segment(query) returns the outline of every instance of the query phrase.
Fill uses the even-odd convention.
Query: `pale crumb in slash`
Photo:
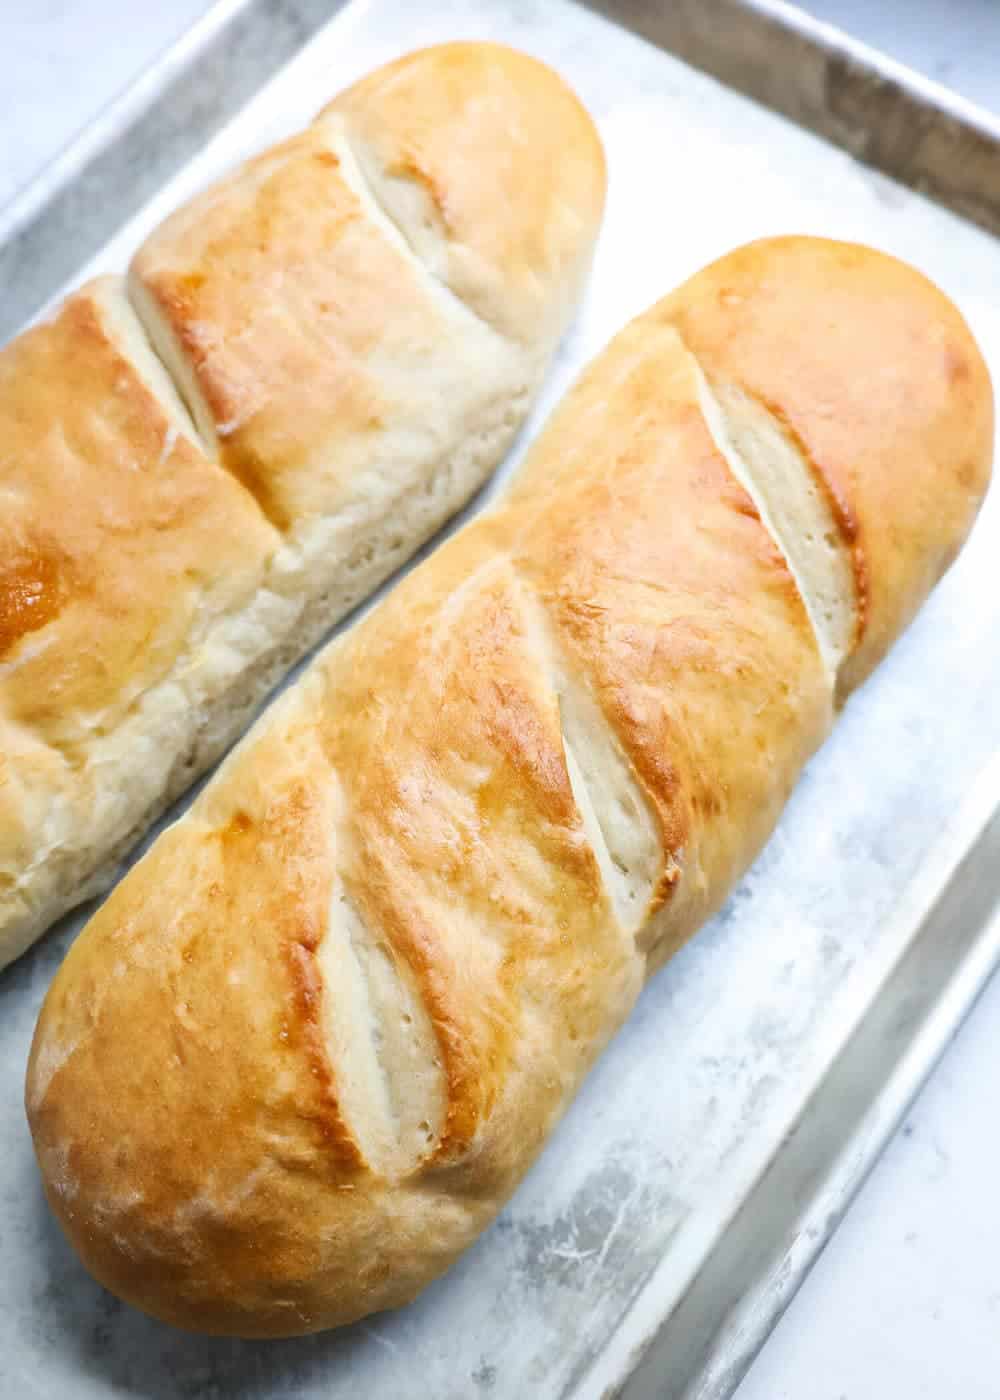
[[[176,425],[171,423],[167,429],[163,441],[159,458],[158,465],[162,466],[167,461],[171,455],[177,442],[179,435],[179,431]]]
[[[223,423],[216,425],[216,433],[221,438],[225,438],[234,434],[241,427],[244,420],[242,416],[238,415]]]

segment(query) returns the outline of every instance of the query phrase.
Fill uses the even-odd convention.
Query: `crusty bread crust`
[[[392,573],[474,493],[502,458],[527,412],[583,283],[601,218],[606,177],[600,143],[588,115],[558,77],[538,61],[494,43],[457,43],[410,54],[341,95],[304,131],[239,168],[165,221],[137,253],[127,283],[108,277],[71,296],[51,323],[29,330],[0,356],[0,967],[23,951],[59,914],[107,884],[127,851],[165,808],[229,746],[265,694],[320,636]],[[418,240],[393,211],[406,191],[418,191],[426,229]]]
[[[908,618],[966,535],[990,477],[993,395],[983,359],[953,307],[913,271],[874,251],[800,238],[740,249],[628,326],[580,377],[499,504],[450,540],[322,655],[232,754],[192,807],[121,883],[70,951],[41,1010],[25,1097],[48,1200],[89,1269],[118,1295],[183,1328],[268,1337],[330,1327],[409,1300],[453,1261],[513,1192],[596,1056],[629,1013],[644,979],[716,909],[767,838],[801,768],[831,726],[836,701]],[[782,474],[822,470],[841,494],[823,529],[850,558],[835,605],[854,614],[839,662],[821,647],[809,569],[793,570],[780,536],[797,525],[765,500]],[[704,386],[733,414],[751,394],[782,432],[780,473],[734,461],[739,436],[721,431]],[[788,307],[773,287],[795,286],[799,324],[826,327],[851,308],[850,348],[832,332],[806,358],[801,385],[778,359]],[[878,384],[857,384],[857,344],[891,344],[882,417],[866,403]],[[793,492],[810,530],[824,493]],[[892,514],[887,500],[916,469],[918,490]],[[830,438],[820,399],[848,418]],[[763,445],[776,440],[754,412],[748,421]],[[759,347],[760,361],[744,361],[743,338]]]

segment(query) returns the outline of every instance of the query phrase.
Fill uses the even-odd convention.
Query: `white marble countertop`
[[[741,1386],[737,1400],[903,1400],[995,1400],[1000,1393],[1000,1213],[995,1186],[1000,1148],[1000,1125],[993,1110],[996,1046],[1000,1041],[1000,982],[995,980],[964,1027],[843,1224]],[[0,203],[4,203],[156,54],[207,8],[207,0],[55,0],[0,0]],[[1000,106],[1000,6],[993,0],[814,0],[805,7],[986,105]]]

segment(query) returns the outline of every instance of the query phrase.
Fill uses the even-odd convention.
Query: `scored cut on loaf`
[[[326,651],[233,753],[193,806],[121,883],[68,954],[43,1006],[27,1071],[26,1104],[47,1198],[89,1270],[118,1295],[177,1326],[217,1333],[272,1337],[327,1328],[412,1299],[491,1221],[531,1164],[594,1058],[626,1018],[646,977],[716,909],[767,838],[803,764],[828,731],[837,705],[918,605],[970,529],[990,474],[994,411],[989,373],[961,316],[919,273],[872,249],[814,239],[763,240],[722,259],[624,329],[565,397],[501,502],[453,538]]]
[[[0,950],[0,967],[26,948],[60,913],[108,884],[122,855],[172,800],[229,745],[265,694],[329,627],[374,589],[472,495],[502,458],[525,416],[582,286],[602,214],[606,175],[601,144],[589,116],[559,77],[538,61],[499,45],[469,42],[423,49],[377,71],[335,99],[308,129],[242,166],[167,219],[138,251],[127,279],[101,278],[0,352]]]

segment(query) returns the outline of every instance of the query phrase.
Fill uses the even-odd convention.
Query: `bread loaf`
[[[594,1058],[627,1016],[646,977],[719,906],[768,836],[802,765],[827,733],[837,703],[876,662],[961,545],[987,486],[993,444],[992,391],[983,359],[956,309],[914,270],[864,247],[794,237],[751,244],[716,263],[623,330],[566,397],[501,503],[453,538],[323,654],[236,750],[190,810],[126,877],[68,954],[44,1005],[31,1054],[25,1099],[48,1200],[89,1269],[118,1295],[183,1328],[268,1337],[330,1327],[412,1299],[495,1215],[534,1159]]]
[[[307,130],[251,161],[169,218],[137,253],[127,283],[112,277],[90,285],[0,355],[0,967],[21,952],[59,913],[106,884],[122,855],[168,803],[232,741],[264,694],[330,626],[377,586],[471,495],[502,457],[525,414],[578,293],[601,217],[605,178],[600,142],[587,115],[561,81],[540,63],[498,45],[463,42],[423,51],[378,71],[333,101]]]

